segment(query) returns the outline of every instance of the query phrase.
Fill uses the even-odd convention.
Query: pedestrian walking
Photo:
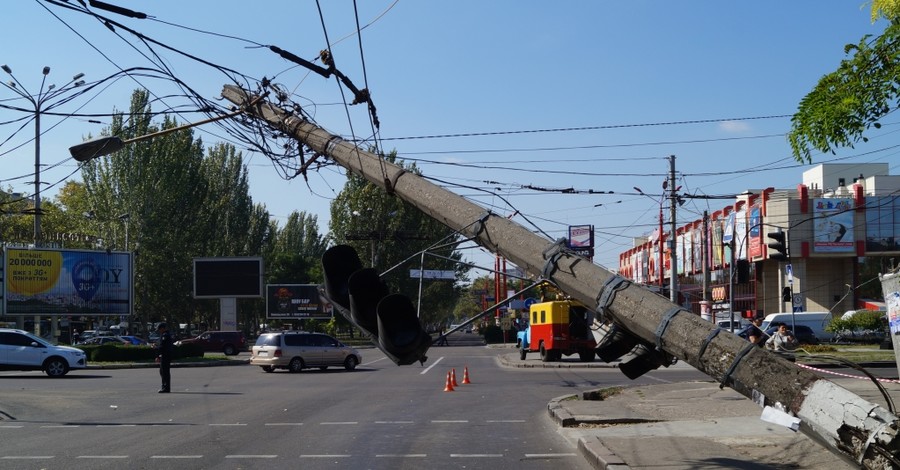
[[[168,331],[167,324],[163,322],[156,327],[159,334],[159,338],[157,348],[158,352],[157,361],[160,367],[159,371],[161,378],[161,387],[157,393],[170,393],[171,378],[170,371],[171,360],[172,358],[173,343],[171,335]]]

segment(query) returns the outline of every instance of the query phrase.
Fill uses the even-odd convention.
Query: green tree
[[[419,269],[421,257],[414,255],[429,248],[428,253],[440,256],[425,256],[425,269],[456,271],[457,280],[461,279],[469,269],[455,262],[461,259],[461,254],[445,244],[460,239],[450,229],[400,199],[389,194],[358,176],[349,173],[346,184],[331,205],[330,234],[337,243],[347,244],[355,248],[366,266],[371,266],[383,273],[391,271],[382,277],[389,284],[391,291],[408,295],[415,305],[419,290],[419,279],[410,277],[409,269]],[[458,296],[458,289],[454,281],[424,280],[420,312],[422,323],[429,329],[435,328],[441,320],[451,316]],[[399,163],[406,171],[419,174],[416,166]],[[396,151],[385,157],[388,162],[396,163]],[[439,242],[440,248],[429,249]]]
[[[900,0],[874,0],[872,4],[872,21],[882,18],[888,20],[888,25],[880,36],[865,35],[858,43],[845,45],[845,54],[850,55],[841,62],[837,70],[823,76],[813,90],[802,99],[797,111],[792,118],[792,128],[788,135],[793,155],[800,162],[811,162],[811,149],[823,152],[832,152],[839,147],[851,147],[859,141],[868,141],[863,133],[871,127],[880,128],[879,120],[896,108],[899,93],[898,80],[900,76]]]

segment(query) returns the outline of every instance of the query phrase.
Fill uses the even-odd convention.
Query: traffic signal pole
[[[496,254],[506,257],[530,275],[551,281],[576,300],[595,308],[597,322],[611,322],[645,346],[682,360],[726,386],[763,405],[791,412],[800,420],[800,430],[846,461],[864,468],[900,468],[896,456],[900,455],[899,420],[892,412],[747,341],[715,326],[664,298],[568,251],[563,240],[548,241],[500,214],[494,214],[456,194],[365,151],[299,116],[263,101],[248,106],[256,97],[236,86],[226,85],[221,96],[245,109],[246,113],[295,138],[315,152],[330,158],[349,171],[362,177]]]

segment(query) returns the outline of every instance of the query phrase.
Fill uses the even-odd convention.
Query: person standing
[[[765,346],[766,341],[765,334],[760,327],[763,319],[759,317],[755,317],[752,321],[752,325],[749,330],[748,339],[750,342],[755,344],[761,348]]]
[[[168,331],[167,324],[163,322],[156,327],[159,334],[158,347],[157,345],[158,354],[157,361],[160,367],[159,371],[161,378],[161,387],[157,393],[170,393],[170,381],[171,383],[170,368],[172,356],[173,344],[171,335]]]

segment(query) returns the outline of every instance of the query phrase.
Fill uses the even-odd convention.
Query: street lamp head
[[[55,90],[56,85],[54,84],[52,84],[48,86],[48,90],[47,90],[48,92],[53,90],[54,88]]]
[[[10,74],[12,73],[11,69],[8,65],[4,64],[5,65],[0,66],[0,68],[7,73]]]
[[[73,82],[74,80],[78,80],[84,77],[84,73],[78,73],[72,78]]]
[[[643,194],[643,191],[639,188],[635,186],[635,187],[632,188],[639,193]]]
[[[47,75],[48,75],[50,71],[50,67],[49,66],[45,66],[44,68],[43,66],[42,74],[46,76]]]
[[[74,87],[78,87],[84,85],[85,83],[85,81],[83,80],[78,80],[80,81],[76,81],[73,85]]]
[[[126,144],[118,137],[113,136],[109,137],[102,137],[89,140],[77,145],[70,147],[69,151],[71,155],[76,161],[85,162],[95,158],[111,154],[123,148]]]

